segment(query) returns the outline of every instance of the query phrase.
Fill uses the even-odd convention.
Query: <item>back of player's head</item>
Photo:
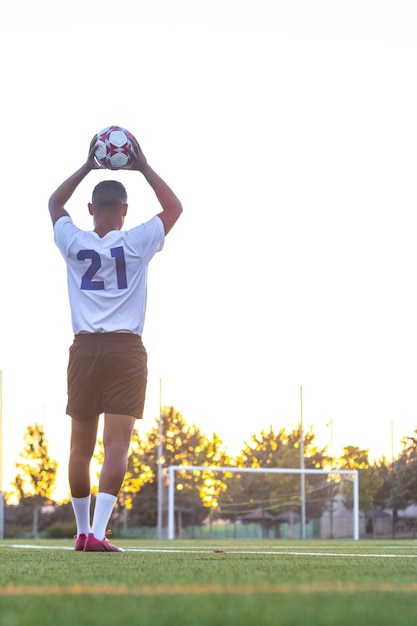
[[[106,180],[97,184],[92,193],[92,204],[100,206],[119,206],[127,203],[127,193],[125,188],[119,181],[111,180]]]

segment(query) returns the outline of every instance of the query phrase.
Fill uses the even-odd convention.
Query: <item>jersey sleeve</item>
[[[71,217],[65,216],[57,220],[54,226],[54,240],[62,255],[66,257],[70,246],[72,241],[79,231],[79,230],[73,223]]]
[[[155,216],[139,226],[135,227],[127,232],[127,239],[136,252],[145,262],[149,262],[155,254],[163,248],[165,237],[164,227],[162,221],[158,216]]]

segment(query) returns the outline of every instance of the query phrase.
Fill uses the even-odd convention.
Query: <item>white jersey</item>
[[[124,331],[142,335],[146,309],[148,265],[154,254],[162,249],[164,242],[164,229],[162,221],[156,216],[141,225],[126,231],[113,230],[101,238],[93,231],[84,231],[75,226],[69,216],[58,219],[54,227],[54,239],[67,264],[68,290],[74,335],[83,332],[95,333]]]

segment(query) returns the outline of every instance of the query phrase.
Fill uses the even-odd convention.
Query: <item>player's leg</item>
[[[126,472],[128,452],[135,422],[135,417],[113,414],[106,414],[103,434],[104,452],[104,460],[100,475],[99,490],[96,501],[91,534],[88,538],[85,551],[122,551],[108,541],[105,537],[107,525],[117,500],[117,496],[120,490]]]
[[[107,493],[117,497],[125,476],[127,464],[127,458],[135,422],[135,417],[127,415],[106,414],[105,419],[103,435],[104,453],[104,460],[100,475],[99,488],[99,492]]]
[[[94,451],[96,443],[99,416],[86,420],[80,420],[72,418],[71,436],[69,466],[69,482],[72,497],[82,498],[90,495],[90,464]]]
[[[77,550],[83,550],[85,541],[90,531],[90,464],[94,452],[96,441],[99,416],[98,417],[83,421],[72,418],[71,439],[69,465],[69,481],[71,493],[71,499],[77,526],[77,538],[75,548]]]

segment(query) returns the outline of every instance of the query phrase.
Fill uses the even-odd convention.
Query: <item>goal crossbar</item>
[[[218,472],[225,471],[235,473],[242,473],[246,472],[257,473],[292,474],[309,475],[314,474],[329,475],[334,474],[343,475],[351,478],[353,482],[353,540],[359,540],[359,477],[358,470],[324,469],[278,468],[251,468],[231,466],[195,466],[171,465],[165,470],[168,474],[168,539],[172,541],[175,537],[175,471],[197,471]]]

